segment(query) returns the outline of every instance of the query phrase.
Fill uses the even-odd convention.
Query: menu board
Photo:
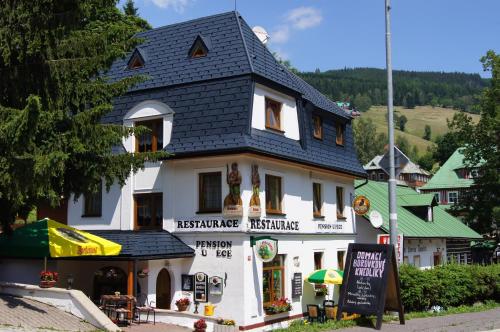
[[[208,300],[207,293],[208,295],[208,277],[205,273],[201,272],[199,272],[195,274],[194,283],[194,300],[200,302],[207,302]]]
[[[302,294],[302,288],[303,282],[302,277],[302,273],[295,273],[293,274],[292,283],[292,298],[296,298],[301,296]]]
[[[377,329],[381,328],[382,320],[382,316],[385,309],[399,311],[400,321],[404,325],[403,311],[400,294],[399,280],[393,245],[363,244],[350,244],[348,249],[346,265],[343,278],[342,289],[339,300],[339,308],[337,314],[337,319],[340,319],[342,311],[367,315],[377,315]]]

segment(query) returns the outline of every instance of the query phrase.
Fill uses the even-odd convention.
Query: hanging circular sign
[[[278,245],[277,240],[272,239],[268,238],[263,238],[265,239],[258,239],[256,240],[254,245],[253,246],[255,254],[260,260],[264,262],[268,262],[272,261],[275,257],[278,251]]]
[[[372,226],[376,228],[380,228],[381,227],[383,223],[383,219],[381,213],[375,210],[373,210],[369,215],[369,219]]]
[[[353,204],[353,208],[356,214],[359,215],[364,215],[369,211],[370,207],[370,202],[365,196],[359,195],[354,200]]]

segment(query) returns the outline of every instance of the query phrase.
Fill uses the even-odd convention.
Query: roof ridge
[[[240,18],[242,18],[240,14],[237,12],[235,11],[233,12],[236,18],[239,32],[243,43],[245,52],[247,56],[247,59],[249,63],[250,69],[252,73],[255,73],[254,70],[252,61],[248,49],[245,38],[242,31],[241,23]]]
[[[137,36],[141,36],[141,35],[160,30],[177,26],[179,25],[190,24],[194,22],[212,18],[228,15],[232,13],[237,13],[239,12],[232,10],[234,11],[229,11],[221,13],[210,15],[205,16],[185,21],[173,23],[171,24],[165,25],[148,30],[137,33]]]

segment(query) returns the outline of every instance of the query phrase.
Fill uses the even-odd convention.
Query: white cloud
[[[288,60],[290,57],[288,53],[284,51],[280,48],[276,48],[272,50],[275,55],[276,58],[283,61]]]
[[[288,40],[290,36],[290,30],[288,26],[286,25],[282,25],[284,26],[280,26],[273,31],[270,36],[270,40],[274,43],[286,43]]]
[[[177,12],[182,13],[185,9],[192,1],[193,0],[150,0],[158,7],[166,9],[171,8]]]
[[[298,7],[288,12],[285,17],[286,22],[289,22],[295,29],[302,30],[310,28],[319,25],[322,21],[323,18],[321,13],[318,9],[311,7]]]

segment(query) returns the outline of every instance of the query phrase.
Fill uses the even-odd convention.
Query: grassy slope
[[[424,129],[427,124],[431,126],[431,140],[435,139],[437,135],[442,135],[448,131],[447,123],[447,119],[451,120],[458,111],[450,109],[437,107],[425,106],[418,106],[414,109],[405,109],[401,107],[395,107],[395,111],[400,115],[405,115],[408,120],[406,127],[405,132],[401,132],[399,129],[395,128],[395,132],[396,136],[403,136],[407,138],[410,144],[418,146],[419,154],[423,154],[426,150],[428,146],[434,145],[434,143],[423,139]],[[387,133],[386,110],[386,106],[373,106],[369,111],[362,113],[362,117],[371,118],[376,125],[378,132],[382,132]],[[470,114],[476,124],[479,119],[479,115]]]

